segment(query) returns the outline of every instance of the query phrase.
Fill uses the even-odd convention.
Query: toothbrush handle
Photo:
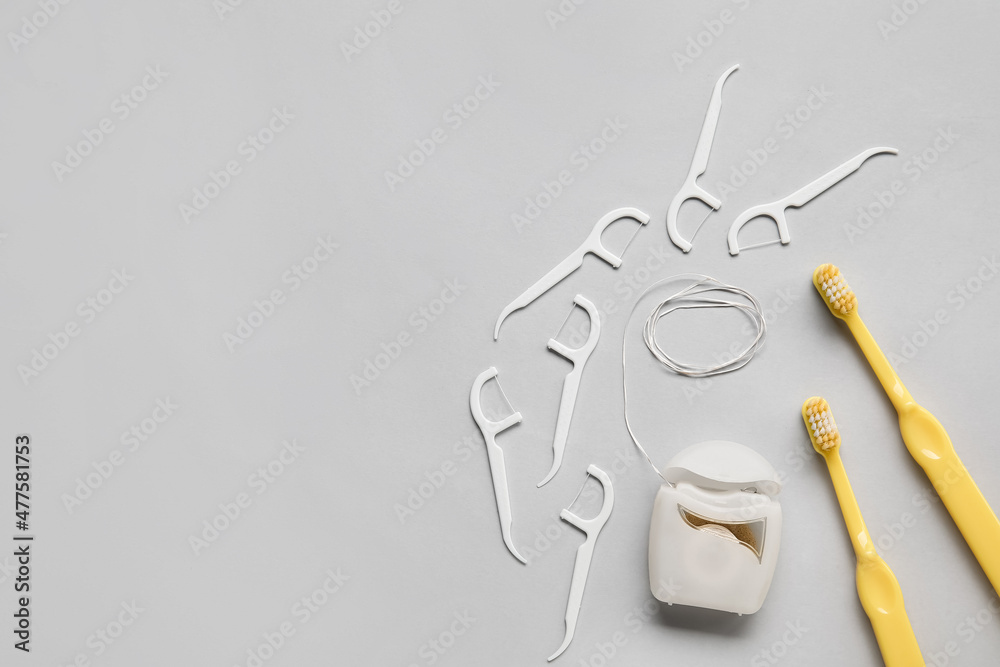
[[[912,402],[912,398],[886,357],[880,349],[859,315],[855,314],[845,320],[850,330],[876,376],[893,405],[898,412],[906,404]]]
[[[902,593],[897,580],[885,562],[876,554],[858,561],[856,576],[858,592],[864,609],[869,618],[883,657],[886,667],[917,667],[925,665],[917,642],[904,607]]]
[[[1000,594],[1000,523],[955,451],[943,426],[926,409],[912,402],[900,411],[900,426],[903,439],[910,453],[922,468],[996,591]]]
[[[835,452],[825,456],[833,483],[857,558],[856,583],[859,598],[875,633],[886,667],[914,667],[924,665],[921,654],[905,610],[901,588],[891,570],[876,552],[856,501],[839,454]]]
[[[1000,523],[957,455],[946,431],[933,415],[914,401],[879,348],[858,315],[845,319],[850,329],[899,415],[899,422],[902,436],[909,453],[923,469],[987,576],[996,592],[1000,595]]]
[[[939,495],[996,592],[1000,595],[1000,523],[973,480],[956,456],[953,460],[955,476],[962,476],[957,479],[946,473],[941,483],[947,486],[947,490]],[[934,481],[935,488],[939,487],[939,481]],[[949,482],[948,478],[956,480]]]

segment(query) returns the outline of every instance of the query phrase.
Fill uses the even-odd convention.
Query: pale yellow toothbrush
[[[831,312],[846,323],[898,413],[901,434],[909,453],[923,469],[996,591],[1000,594],[1000,523],[957,455],[947,433],[934,416],[914,401],[877,345],[857,312],[857,298],[835,265],[825,264],[818,267],[813,274],[814,285]]]
[[[894,575],[875,550],[852,490],[839,453],[841,438],[827,402],[817,396],[806,401],[801,411],[813,446],[825,459],[857,559],[856,582],[859,597],[872,625],[886,667],[917,667],[925,664],[905,610],[901,589]]]

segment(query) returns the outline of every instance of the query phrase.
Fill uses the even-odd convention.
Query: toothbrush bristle
[[[823,264],[815,270],[813,278],[814,285],[828,307],[835,316],[843,318],[856,312],[857,306],[857,297],[846,281],[839,268],[831,264]]]
[[[813,446],[820,454],[829,452],[839,447],[841,440],[840,435],[829,406],[826,400],[820,397],[813,397],[806,401],[803,407],[803,418]]]

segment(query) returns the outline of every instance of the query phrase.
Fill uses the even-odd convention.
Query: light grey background
[[[820,392],[831,401],[844,435],[843,457],[869,527],[904,590],[910,619],[923,649],[955,665],[988,665],[1000,649],[993,591],[940,504],[920,501],[929,484],[903,448],[892,409],[851,339],[813,294],[809,278],[817,263],[838,262],[860,295],[861,312],[885,351],[903,355],[905,338],[921,347],[899,370],[914,395],[942,421],[991,505],[1000,508],[1000,477],[994,440],[1000,280],[984,280],[972,299],[956,296],[998,249],[997,4],[990,2],[586,2],[556,23],[557,3],[407,2],[371,43],[348,59],[342,49],[388,4],[246,1],[222,16],[212,2],[70,1],[16,52],[8,36],[0,51],[3,192],[0,215],[4,349],[0,377],[5,441],[24,431],[33,436],[34,652],[28,657],[11,649],[12,560],[0,557],[5,665],[190,665],[239,665],[286,621],[296,630],[265,665],[541,665],[560,642],[573,558],[583,536],[554,518],[576,494],[588,464],[618,467],[615,510],[598,543],[574,643],[556,665],[880,665],[878,649],[854,589],[854,561],[825,468],[809,450],[798,412],[803,399]],[[630,415],[641,439],[661,463],[687,444],[729,438],[757,448],[785,475],[783,548],[771,591],[760,613],[742,618],[677,608],[635,620],[648,598],[645,550],[656,477],[638,458],[622,420],[620,354],[626,314],[638,294],[625,283],[701,271],[751,290],[770,310],[767,346],[747,368],[704,384],[670,375],[655,365],[631,331]],[[686,173],[717,75],[736,62],[703,186],[713,193],[770,137],[779,148],[706,224],[687,257],[666,240],[664,212]],[[565,362],[545,349],[578,292],[615,307],[586,371],[563,469],[543,490]],[[899,157],[882,156],[789,218],[792,243],[729,257],[724,238],[730,221],[746,207],[782,196],[869,146],[898,146]],[[507,456],[516,544],[537,551],[529,567],[516,563],[500,540],[486,456],[468,408],[470,382],[492,364],[523,423],[498,438]],[[623,205],[651,214],[617,272],[591,256],[571,278],[507,321],[498,344],[490,338],[499,309],[578,245],[601,215]],[[681,314],[662,329],[672,350],[705,360],[743,336],[738,316]],[[243,170],[189,225],[178,210],[231,159]],[[276,288],[286,299],[246,342],[230,351],[223,336]],[[107,116],[115,130],[61,182],[51,166]],[[447,139],[393,192],[384,175],[438,127]],[[189,540],[242,492],[252,504],[198,555]],[[82,328],[37,377],[23,381],[18,371],[71,320]],[[298,290],[281,278],[328,235],[340,247]],[[169,396],[179,408],[133,453],[119,439]],[[306,450],[258,496],[249,478],[293,439]],[[564,169],[573,180],[533,223],[518,229],[512,220]],[[125,120],[115,115],[112,102],[142,82],[147,65],[169,74]],[[252,162],[237,147],[267,123],[276,107],[295,117]],[[124,268],[134,279],[91,323],[76,309]],[[124,463],[71,513],[64,499],[117,449]],[[402,333],[411,341],[371,385],[356,391],[350,380]],[[338,571],[349,578],[305,624],[292,608]],[[444,114],[476,90],[481,76],[500,84],[458,128]],[[575,152],[598,136],[609,118],[626,127],[583,172]],[[144,611],[100,656],[96,636],[132,601]],[[40,5],[18,0],[0,10],[3,33],[20,31]],[[851,226],[898,179],[906,191],[866,229]],[[812,87],[831,93],[800,127],[789,133],[786,118],[808,102]],[[430,322],[423,317],[450,280],[461,294]],[[401,519],[397,508],[442,475],[419,509]],[[5,455],[0,492],[12,497],[12,455]],[[762,222],[746,230],[748,240],[774,238],[775,229]],[[684,208],[682,228],[689,235],[705,208]],[[679,67],[676,57],[701,38],[701,54]],[[920,332],[938,310],[948,319],[930,337]],[[619,631],[626,640],[608,660],[599,652]],[[609,247],[635,226],[624,221],[609,233]],[[656,248],[668,258],[658,269],[643,271]],[[15,532],[7,499],[0,538]],[[592,497],[577,512],[595,513],[600,502]],[[562,525],[551,545],[538,535]]]

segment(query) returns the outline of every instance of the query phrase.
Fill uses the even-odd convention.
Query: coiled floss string
[[[753,295],[744,289],[724,283],[707,275],[687,273],[665,278],[652,284],[641,294],[630,312],[626,325],[622,348],[623,389],[625,422],[631,438],[656,473],[662,478],[662,475],[636,437],[628,418],[628,399],[626,377],[626,349],[628,338],[628,328],[637,307],[648,292],[664,283],[687,279],[692,281],[689,285],[659,302],[647,318],[643,328],[643,341],[650,352],[664,367],[677,374],[694,378],[705,378],[738,370],[747,364],[764,344],[767,328],[761,305]],[[681,362],[666,352],[656,340],[656,328],[660,320],[676,310],[701,308],[737,308],[749,317],[756,327],[756,335],[743,351],[733,359],[710,366]],[[731,294],[733,298],[710,295],[713,293]]]

